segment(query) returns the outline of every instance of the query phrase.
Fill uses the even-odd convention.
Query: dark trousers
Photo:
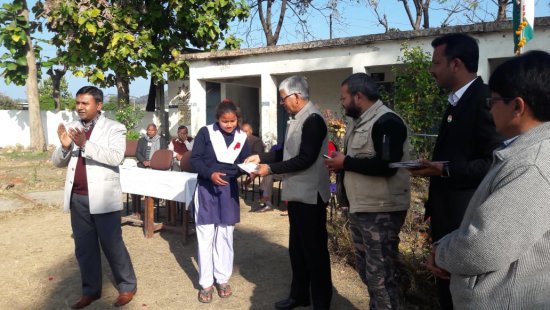
[[[136,278],[130,257],[123,241],[122,236],[120,217],[120,211],[113,212],[102,214],[90,214],[89,209],[89,201],[88,196],[79,195],[73,193],[71,199],[71,223],[75,245],[75,253],[80,269],[82,284],[82,295],[101,296],[102,284],[101,249],[102,249],[111,268],[119,292],[128,292],[136,289]]]
[[[452,310],[453,308],[452,296],[451,295],[449,286],[450,284],[450,280],[438,278],[436,276],[436,281],[437,293],[440,306],[441,310]]]
[[[332,284],[331,277],[330,260],[327,243],[328,239],[326,227],[326,204],[318,197],[318,204],[307,204],[299,202],[288,202],[288,213],[290,225],[289,250],[292,272],[292,279],[290,297],[301,302],[306,302],[310,300],[310,291],[313,309],[329,309],[332,295]]]

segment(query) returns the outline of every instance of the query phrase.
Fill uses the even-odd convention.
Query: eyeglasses
[[[513,100],[514,98],[496,97],[490,97],[486,98],[486,107],[490,109],[491,109],[494,104],[495,101],[502,101],[507,102]]]
[[[286,99],[290,97],[291,96],[300,94],[299,92],[296,92],[292,93],[286,96],[281,98],[280,103],[282,106],[285,103]]]

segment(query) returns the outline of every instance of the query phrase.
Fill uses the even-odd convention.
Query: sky
[[[380,33],[384,33],[384,28],[380,26],[371,8],[366,5],[364,0],[358,1],[338,1],[339,21],[333,21],[333,37],[345,37]],[[310,31],[310,35],[304,36],[302,31],[296,20],[285,18],[284,28],[277,45],[330,38],[330,32],[328,18],[317,11],[310,9],[311,13],[304,17],[307,21]],[[390,27],[402,30],[410,30],[411,28],[400,0],[380,0],[379,10],[380,14],[386,14]],[[263,33],[258,23],[250,25],[250,21],[238,23],[233,23],[231,27],[237,37],[243,38],[242,48],[263,46],[265,41]],[[26,99],[25,86],[6,85],[4,79],[0,76],[0,92],[16,99]],[[131,82],[129,95],[139,97],[148,94],[149,84],[149,79],[139,78]],[[74,95],[79,88],[90,84],[86,79],[74,77],[70,72],[65,75],[69,85],[69,92]],[[437,28],[447,15],[442,7],[438,7],[430,11],[430,25]],[[496,7],[491,0],[482,1],[481,9],[477,12],[486,20],[495,20],[490,14],[496,11]],[[537,0],[535,10],[535,17],[550,16],[550,1],[544,0]],[[469,23],[463,14],[456,14],[450,22],[452,25]],[[53,47],[44,46],[42,54],[52,56],[55,51]],[[116,95],[116,88],[103,88],[104,93]],[[28,0],[29,7],[34,6],[35,0]],[[12,1],[0,0],[0,5]],[[6,49],[0,48],[0,54],[4,53]],[[322,1],[314,1],[314,3],[322,3]],[[48,77],[44,73],[43,78]],[[245,35],[248,31],[249,35]]]

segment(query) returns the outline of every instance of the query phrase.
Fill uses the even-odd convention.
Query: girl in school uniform
[[[228,282],[233,270],[233,237],[234,225],[240,221],[240,211],[237,178],[240,174],[237,164],[242,163],[250,155],[249,148],[246,144],[247,134],[238,127],[240,111],[232,101],[225,99],[216,108],[216,122],[201,128],[195,138],[191,158],[191,164],[198,174],[198,184],[195,194],[195,216],[198,247],[199,283],[201,287],[198,294],[198,301],[208,303],[212,301],[215,280],[219,297],[224,298],[231,296],[232,290]]]

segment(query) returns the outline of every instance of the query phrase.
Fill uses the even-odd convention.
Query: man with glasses
[[[489,94],[488,88],[477,74],[479,54],[478,43],[471,37],[460,32],[439,37],[432,41],[433,53],[430,71],[439,86],[449,91],[449,105],[442,119],[431,161],[422,159],[423,168],[411,170],[412,175],[430,177],[429,196],[425,205],[427,218],[431,219],[432,240],[435,242],[459,227],[471,197],[490,167],[492,151],[501,144],[502,138],[496,133],[494,123],[485,102]],[[454,309],[449,289],[449,280],[441,278],[436,278],[440,306],[444,309]]]
[[[324,166],[323,157],[327,149],[327,127],[322,114],[309,99],[309,86],[306,78],[302,76],[291,76],[281,82],[279,88],[280,102],[290,114],[283,148],[278,151],[250,156],[246,162],[265,163],[258,166],[257,175],[264,176],[274,173],[283,175],[282,200],[288,201],[288,213],[290,225],[289,250],[292,272],[292,281],[288,298],[275,303],[275,309],[291,309],[312,304],[314,309],[329,309],[332,295],[330,260],[327,243],[328,239],[326,227],[326,208],[329,196],[329,181],[328,172]]]
[[[471,199],[460,227],[437,242],[428,261],[428,268],[440,277],[450,277],[453,302],[457,309],[549,309],[550,303],[550,172],[550,74],[550,54],[542,51],[532,51],[508,60],[496,69],[488,83],[493,96],[486,101],[492,106],[490,110],[494,120],[497,132],[505,137],[504,146],[494,152],[492,166]]]

